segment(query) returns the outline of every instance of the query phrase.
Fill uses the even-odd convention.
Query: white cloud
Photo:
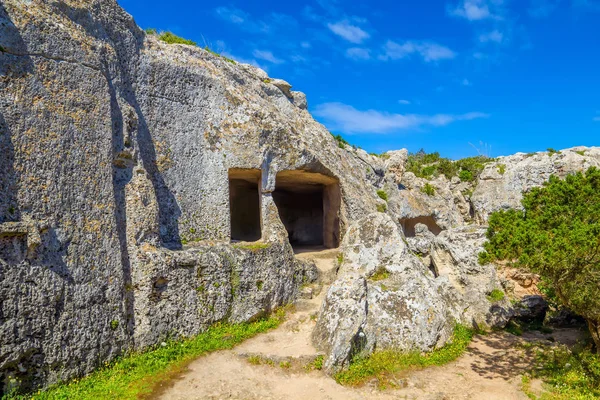
[[[498,30],[497,29],[490,32],[483,34],[482,33],[479,37],[479,42],[483,43],[492,42],[498,43],[502,43],[504,38],[504,34]]]
[[[348,20],[344,20],[334,24],[330,23],[327,24],[328,28],[335,34],[352,43],[359,44],[370,37],[370,34],[365,31],[359,27],[351,24]]]
[[[267,50],[254,50],[252,54],[255,58],[259,59],[275,64],[281,64],[285,62],[285,61],[274,56],[272,52]]]
[[[297,28],[298,23],[292,16],[285,14],[272,12],[264,16],[263,19],[252,18],[249,14],[242,10],[234,7],[228,7],[222,6],[215,9],[217,16],[226,21],[230,22],[239,26],[239,28],[245,31],[253,33],[272,33],[275,31],[288,31]]]
[[[311,43],[307,41],[302,41],[300,44],[301,47],[305,49],[311,48]]]
[[[241,10],[233,7],[219,7],[214,11],[222,18],[231,22],[235,24],[241,24],[245,22],[248,18],[247,14]]]
[[[461,84],[464,86],[472,86],[472,84],[469,80],[465,78],[465,79],[462,80]]]
[[[370,59],[370,50],[364,48],[354,47],[346,50],[346,57],[356,60],[366,60]]]
[[[600,122],[600,117],[595,117],[594,116],[593,121],[598,122]]]
[[[421,56],[425,62],[429,62],[447,59],[452,59],[456,57],[456,53],[447,47],[431,42],[407,41],[401,44],[388,40],[384,46],[384,53],[379,58],[382,60],[395,60],[405,58],[413,54],[417,54]]]
[[[401,130],[416,129],[428,126],[438,127],[447,125],[454,122],[471,120],[490,117],[487,113],[473,112],[459,115],[445,114],[428,115],[406,114],[395,114],[373,110],[360,111],[349,105],[338,103],[325,103],[317,106],[314,112],[315,115],[322,118],[327,126],[331,129],[340,131],[346,133],[362,133],[383,134]]]
[[[397,103],[404,105],[409,105],[412,103],[408,100],[402,99],[397,101],[399,102]]]
[[[488,19],[492,18],[497,20],[499,17],[493,14],[490,9],[490,6],[486,0],[462,0],[459,4],[449,9],[449,13],[454,16],[461,17],[466,19],[470,21],[476,21]],[[496,4],[497,3],[502,1],[495,0]]]

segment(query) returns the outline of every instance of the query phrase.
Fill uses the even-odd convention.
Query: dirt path
[[[246,400],[263,399],[329,399],[334,400],[341,399],[480,399],[485,400],[504,399],[527,400],[527,396],[520,391],[521,374],[531,366],[531,358],[519,343],[546,340],[548,335],[528,333],[521,338],[502,332],[476,337],[465,355],[446,366],[408,372],[397,380],[400,388],[383,392],[370,385],[357,389],[342,387],[319,370],[307,370],[306,365],[311,363],[318,354],[310,342],[310,335],[315,323],[311,316],[316,314],[334,271],[334,252],[302,253],[299,257],[314,259],[325,278],[323,290],[314,298],[299,300],[296,312],[277,329],[249,340],[232,350],[217,352],[194,361],[183,375],[160,390],[156,397],[164,400],[203,399],[242,399]],[[570,342],[574,340],[573,331],[559,330],[550,335],[557,341]]]

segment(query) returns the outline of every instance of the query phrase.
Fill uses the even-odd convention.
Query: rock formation
[[[486,326],[503,325],[511,313],[508,301],[488,301],[489,292],[504,287],[493,266],[479,266],[475,260],[486,229],[479,227],[493,210],[518,206],[521,192],[541,183],[552,173],[563,174],[600,164],[600,149],[577,148],[554,154],[514,155],[489,164],[474,183],[441,177],[429,182],[406,171],[407,150],[389,152],[385,160],[349,146],[341,148],[331,134],[308,114],[306,96],[254,66],[235,63],[194,46],[162,43],[156,36],[145,34],[114,0],[62,0],[36,1],[0,0],[0,391],[9,380],[27,390],[85,374],[126,351],[155,345],[164,339],[193,336],[214,323],[249,321],[295,300],[302,285],[318,278],[314,264],[294,257],[293,246],[340,247],[343,258],[337,278],[327,294],[314,335],[315,341],[327,354],[328,369],[342,368],[357,354],[387,347],[428,350],[445,344],[456,322]],[[432,195],[421,192],[426,183],[436,188]],[[379,198],[376,190],[385,190],[389,200]]]

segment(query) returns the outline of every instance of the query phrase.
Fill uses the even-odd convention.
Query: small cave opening
[[[272,195],[278,209],[280,217],[288,233],[288,238],[292,247],[297,250],[303,247],[315,247],[338,248],[340,238],[340,226],[339,213],[341,202],[341,194],[338,180],[322,174],[299,170],[278,172],[276,179],[276,188]]]
[[[429,231],[435,235],[439,235],[442,230],[435,221],[434,217],[430,216],[419,216],[421,217],[409,218],[404,218],[399,221],[402,227],[404,233],[406,237],[415,237],[415,226],[420,223],[426,225]]]
[[[260,193],[259,186],[262,172],[258,169],[230,169],[229,175],[230,224],[231,234],[231,241],[256,241],[260,239],[262,235],[261,230],[260,200]]]

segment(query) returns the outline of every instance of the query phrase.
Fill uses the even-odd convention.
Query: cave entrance
[[[260,193],[259,186],[262,172],[258,169],[230,169],[228,173],[229,177],[230,222],[231,236],[231,241],[258,241],[261,237]]]
[[[434,217],[430,216],[419,216],[421,217],[409,218],[404,218],[399,221],[406,237],[415,237],[415,226],[420,223],[426,225],[429,231],[435,235],[439,235],[442,230],[435,221]]]
[[[309,246],[314,247],[336,248],[339,246],[340,232],[339,212],[341,201],[339,183],[337,179],[318,173],[313,173],[301,170],[279,172],[276,177],[276,188],[273,194],[273,198],[278,209],[280,217],[287,231],[290,244],[296,249]]]

